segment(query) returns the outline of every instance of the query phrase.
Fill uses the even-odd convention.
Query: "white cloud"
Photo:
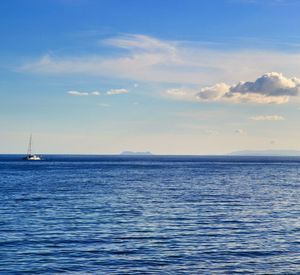
[[[99,96],[101,93],[98,91],[94,91],[90,93],[91,95],[95,96]]]
[[[73,90],[66,92],[70,95],[75,96],[99,96],[102,94],[98,91],[88,92],[82,92]],[[115,95],[124,94],[128,93],[128,90],[123,88],[121,89],[112,89],[106,92],[106,95],[110,95],[108,96]]]
[[[90,94],[86,92],[72,91],[68,91],[67,93],[72,96],[87,96]]]
[[[155,52],[158,51],[162,52],[163,51],[169,52],[176,51],[175,43],[174,42],[164,41],[145,35],[137,34],[128,34],[126,35],[122,35],[118,37],[104,40],[105,41],[100,41],[100,43],[102,42],[106,44],[111,45],[115,47],[134,50],[139,49],[139,50]]]
[[[245,103],[264,104],[283,104],[288,102],[289,101],[289,97],[287,96],[276,96],[278,97],[272,96],[268,96],[260,94],[255,94],[250,93],[246,94],[236,94],[232,95],[226,99],[226,100],[230,102],[241,103]]]
[[[75,56],[57,56],[45,55],[38,59],[25,64],[19,68],[22,71],[46,74],[74,74],[123,78],[138,81],[146,81],[168,83],[205,84],[221,82],[231,83],[235,83],[241,79],[250,79],[267,71],[277,70],[292,74],[300,75],[300,53],[258,50],[236,50],[226,51],[218,49],[211,49],[198,42],[170,41],[157,39],[146,35],[124,35],[101,42],[113,47],[111,54],[102,54],[83,56],[79,57]],[[266,99],[256,95],[255,101],[266,101]],[[114,47],[124,50],[122,52],[118,51],[114,55]],[[240,99],[247,100],[244,94]]]
[[[128,90],[126,89],[112,89],[108,91],[107,90],[107,95],[115,95],[124,94],[128,93]]]
[[[187,90],[181,89],[169,89],[165,92],[169,95],[178,97],[182,97],[187,96],[188,93]]]
[[[230,88],[230,86],[224,83],[220,83],[215,85],[214,86],[202,88],[198,94],[197,93],[197,98],[204,101],[216,101],[222,99],[228,92]]]
[[[234,86],[230,87],[230,93],[235,94],[235,93],[244,94],[254,93],[255,94],[262,94],[268,96],[295,96],[299,94],[300,90],[300,79],[296,78],[291,78],[291,79],[284,77],[281,73],[271,72],[272,73],[267,73],[257,79],[253,82],[250,81],[246,82],[241,82]]]
[[[249,119],[257,121],[280,121],[284,120],[284,117],[277,115],[262,115],[258,116],[250,117]]]
[[[72,96],[91,96],[89,95],[95,96],[99,96],[100,94],[100,92],[99,91],[95,91],[88,93],[90,92],[83,92],[72,90],[74,91],[68,91],[67,93]]]
[[[272,73],[267,73],[258,78],[254,81],[240,82],[238,84],[230,86],[223,83],[208,88],[204,88],[196,95],[200,99],[217,101],[215,100],[227,100],[235,102],[248,102],[264,104],[269,104],[271,103],[280,104],[288,102],[290,97],[299,95],[300,91],[300,79],[294,78],[286,78],[280,73],[274,72],[270,72]]]
[[[231,86],[224,83],[220,83],[213,86],[201,88],[200,91],[193,90],[194,95],[193,100],[197,99],[200,101],[220,101],[236,103],[274,104],[280,104],[287,103],[291,97],[297,97],[300,93],[300,79],[296,78],[290,78],[284,77],[281,73],[271,72],[272,73],[267,73],[258,78],[254,81],[242,82]],[[187,92],[187,89],[181,88],[183,89],[174,89],[165,91],[168,94],[178,98],[178,96],[184,97],[188,94],[191,94],[191,91]]]
[[[167,89],[163,94],[169,98],[179,100],[191,101],[195,101],[195,90],[187,88],[170,88],[172,89]]]

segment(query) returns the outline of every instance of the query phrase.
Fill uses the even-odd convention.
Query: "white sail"
[[[26,155],[25,160],[41,160],[41,157],[38,155],[32,153],[32,135],[31,133],[29,140],[28,148],[27,153],[27,157]]]

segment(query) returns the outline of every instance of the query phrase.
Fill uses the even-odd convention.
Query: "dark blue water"
[[[19,156],[0,156],[0,274],[54,274],[58,273],[77,274],[294,274],[300,274],[300,158],[182,157],[118,157],[46,156],[46,160],[39,162],[19,161]]]

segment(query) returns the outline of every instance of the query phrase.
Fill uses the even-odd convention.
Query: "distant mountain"
[[[134,155],[139,156],[148,155],[152,155],[152,153],[150,152],[138,152],[128,151],[124,151],[120,154],[123,155]]]
[[[300,151],[294,150],[247,150],[243,151],[237,151],[229,153],[228,155],[241,156],[300,156]]]

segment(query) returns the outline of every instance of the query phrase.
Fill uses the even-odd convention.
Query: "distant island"
[[[294,150],[247,150],[243,151],[237,151],[229,153],[228,155],[239,156],[300,156],[300,151]]]
[[[123,155],[132,155],[143,156],[147,156],[152,155],[152,153],[147,151],[148,152],[138,152],[128,151],[124,151],[120,154]]]

